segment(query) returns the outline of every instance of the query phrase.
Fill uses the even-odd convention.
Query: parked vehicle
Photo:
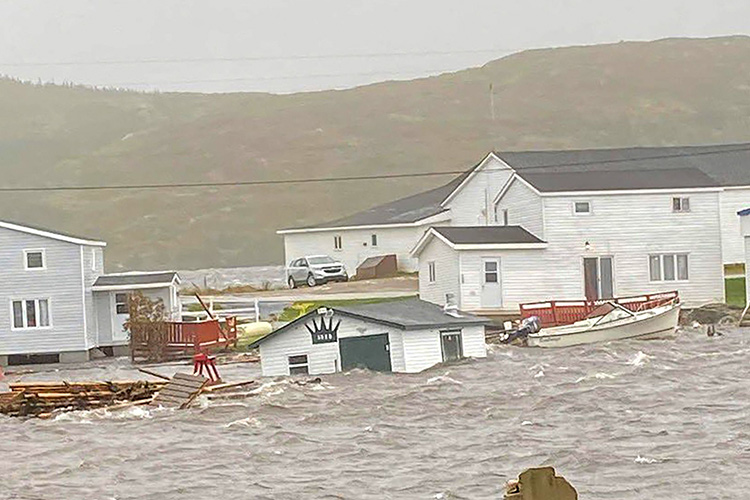
[[[311,287],[333,281],[340,282],[348,281],[348,275],[345,266],[340,262],[326,255],[315,255],[302,257],[290,262],[286,270],[287,278],[287,282],[290,288],[295,288],[300,284],[304,283]]]

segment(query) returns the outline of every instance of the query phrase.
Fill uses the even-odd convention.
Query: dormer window
[[[575,215],[590,215],[592,212],[591,202],[587,201],[576,201],[573,205],[573,210]]]
[[[24,264],[26,269],[46,269],[45,255],[44,250],[24,250]]]
[[[672,204],[673,212],[678,213],[685,213],[690,212],[690,198],[686,197],[674,197],[672,200]]]

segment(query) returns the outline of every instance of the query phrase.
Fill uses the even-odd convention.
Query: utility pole
[[[491,118],[494,123],[495,120],[495,111],[494,98],[493,83],[490,83],[489,86],[490,102],[491,114]]]

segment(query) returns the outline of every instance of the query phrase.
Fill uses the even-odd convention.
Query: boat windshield
[[[618,304],[608,302],[595,310],[590,316],[593,316],[594,313],[598,312],[597,316],[600,316],[598,320],[594,323],[594,326],[610,323],[628,318],[635,317],[634,313]]]

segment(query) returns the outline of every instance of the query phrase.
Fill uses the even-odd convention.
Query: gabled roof
[[[331,308],[334,312],[334,319],[336,315],[369,321],[406,331],[412,330],[436,328],[454,328],[465,326],[489,324],[489,320],[466,313],[460,311],[458,317],[444,313],[443,307],[415,298],[388,301],[370,304],[365,304],[346,306],[336,306]],[[305,322],[318,316],[316,309],[287,324],[253,343],[248,347],[253,348],[301,323]]]
[[[75,236],[51,230],[8,221],[0,221],[0,228],[2,228],[52,239],[71,243],[79,245],[105,247],[106,243],[105,242],[88,239],[83,237]]]
[[[93,290],[97,291],[101,291],[123,289],[136,289],[159,288],[169,286],[174,282],[180,283],[178,274],[174,271],[161,271],[159,272],[131,272],[108,274],[102,275],[98,277],[93,286]]]
[[[414,224],[447,211],[441,204],[471,173],[474,168],[455,178],[450,182],[440,187],[403,198],[342,218],[312,226],[280,230],[279,234],[308,230],[316,230],[332,228],[341,228],[363,226],[408,224]]]
[[[504,250],[523,249],[539,249],[547,247],[547,243],[520,226],[450,226],[446,227],[432,227],[420,240],[412,251],[412,255],[418,255],[432,238],[436,237],[455,250],[492,249]]]
[[[517,152],[494,153],[514,169],[518,175],[541,192],[607,191],[614,190],[719,188],[724,187],[750,186],[750,143],[723,145],[679,147],[635,148]]]

